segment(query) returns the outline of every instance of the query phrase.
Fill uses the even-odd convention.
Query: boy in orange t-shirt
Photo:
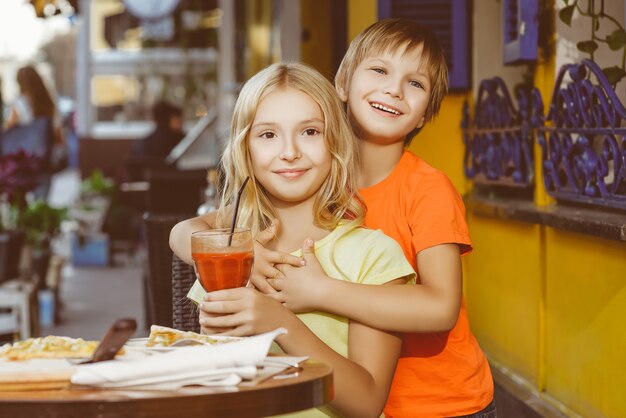
[[[447,70],[443,50],[433,32],[414,22],[397,19],[387,19],[376,23],[363,31],[351,44],[336,75],[336,86],[359,138],[361,155],[360,192],[367,206],[366,225],[371,228],[380,229],[399,243],[418,274],[418,284],[406,286],[384,286],[376,288],[331,279],[323,275],[310,248],[304,246],[306,267],[282,267],[280,276],[268,268],[265,274],[273,288],[280,291],[276,297],[293,310],[319,310],[341,315],[377,328],[406,333],[403,348],[385,410],[385,417],[496,417],[492,376],[486,359],[470,330],[462,294],[461,255],[472,251],[463,202],[447,176],[404,148],[415,132],[436,115],[447,89]]]
[[[309,246],[303,245],[304,260],[264,248],[280,232],[276,223],[256,238],[253,284],[297,312],[314,310],[330,312],[376,328],[406,333],[401,354],[385,410],[386,418],[411,417],[457,417],[496,418],[492,378],[488,363],[470,330],[462,294],[462,274],[460,256],[472,250],[462,200],[447,177],[404,148],[416,132],[436,115],[447,89],[447,69],[443,50],[435,35],[428,29],[414,22],[400,19],[388,19],[377,22],[366,29],[351,43],[336,76],[336,86],[360,141],[361,170],[359,174],[360,191],[367,206],[366,225],[381,230],[399,243],[418,275],[417,285],[366,286],[332,279],[325,275]],[[191,231],[205,228],[212,223],[210,215],[185,221],[171,230],[170,245],[181,258],[189,260],[188,242]]]

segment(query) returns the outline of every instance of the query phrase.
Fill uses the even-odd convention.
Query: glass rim
[[[231,228],[216,228],[212,229],[209,229],[196,231],[192,232],[191,237],[198,236],[210,236],[227,234],[231,234]],[[232,234],[236,234],[248,232],[252,232],[250,228],[235,228]]]

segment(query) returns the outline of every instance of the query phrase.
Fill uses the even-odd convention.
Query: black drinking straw
[[[236,224],[238,213],[238,211],[240,200],[241,195],[246,185],[250,178],[249,176],[246,178],[238,191],[235,203],[235,208],[232,222],[231,227],[228,243],[228,246],[231,246],[232,242],[233,235]]]

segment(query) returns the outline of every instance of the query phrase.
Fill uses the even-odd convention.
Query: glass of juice
[[[194,232],[191,236],[192,256],[197,274],[201,284],[206,292],[224,289],[240,287],[247,284],[252,269],[253,257],[253,238],[250,230],[237,228],[231,233],[230,229],[214,229]]]

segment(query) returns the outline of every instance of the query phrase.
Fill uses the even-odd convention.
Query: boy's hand
[[[242,287],[211,292],[206,295],[200,309],[208,315],[200,318],[203,329],[220,330],[221,335],[242,336],[254,335],[273,330],[284,325],[284,319],[291,313],[278,302],[252,288]]]
[[[273,278],[282,277],[281,271],[276,268],[276,264],[283,265],[300,266],[304,265],[304,260],[300,258],[287,253],[270,250],[264,247],[277,237],[279,223],[276,218],[269,227],[262,231],[255,237],[254,250],[254,258],[253,269],[250,277],[250,281],[256,289],[267,294],[275,293],[276,291],[267,281],[268,278]]]
[[[267,280],[273,288],[280,292],[271,295],[272,298],[283,303],[283,305],[292,311],[298,313],[321,309],[322,308],[320,302],[326,293],[333,280],[326,275],[314,253],[314,242],[310,239],[306,239],[303,245],[303,256],[306,266],[294,267],[286,265],[280,266],[283,276],[281,277],[271,278]]]

